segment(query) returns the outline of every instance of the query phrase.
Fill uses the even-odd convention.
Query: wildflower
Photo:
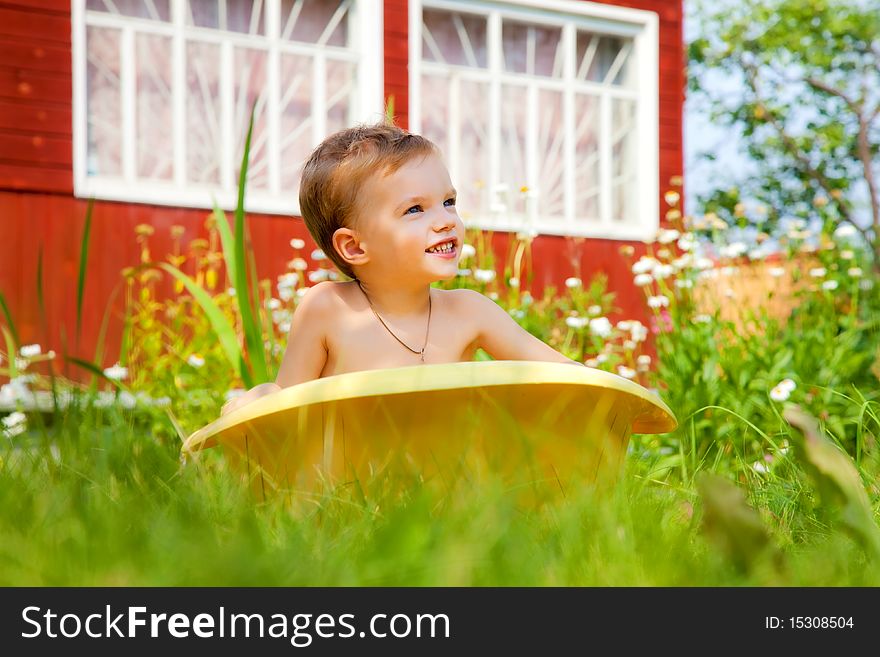
[[[290,261],[289,265],[292,270],[296,271],[304,271],[308,268],[308,264],[303,258],[297,257]]]
[[[226,292],[228,296],[233,297],[236,295],[236,291],[234,287],[229,287]]]
[[[469,244],[463,244],[461,248],[461,259],[465,259],[474,256],[476,253],[476,248]]]
[[[494,301],[497,301],[498,297],[498,296],[497,292],[488,292],[487,296]]]
[[[588,307],[587,311],[588,315],[593,316],[597,316],[601,314],[602,310],[601,306],[595,304]]]
[[[38,344],[31,344],[27,345],[23,345],[20,349],[20,355],[25,358],[31,358],[37,356],[41,354],[41,346]]]
[[[689,279],[676,279],[674,283],[676,287],[681,288],[693,288],[693,281]]]
[[[658,295],[656,296],[650,296],[648,299],[648,304],[650,308],[668,307],[669,303],[669,299],[664,295]]]
[[[747,245],[741,241],[736,241],[725,246],[720,249],[720,254],[725,257],[735,258],[745,253],[748,249]]]
[[[190,366],[197,369],[202,367],[205,363],[205,359],[201,356],[195,353],[188,356],[187,362]]]
[[[565,280],[565,284],[567,288],[571,289],[576,288],[581,286],[582,282],[579,278],[575,277],[570,277]]]
[[[714,266],[714,262],[709,258],[703,257],[699,257],[695,262],[695,266],[698,270],[705,271],[712,269]]]
[[[521,301],[522,305],[529,305],[533,302],[533,298],[530,292],[529,291],[525,291],[522,295]]]
[[[657,250],[657,256],[664,259],[669,258],[671,254],[669,250],[666,248],[662,248]]]
[[[603,338],[608,337],[612,331],[612,326],[609,320],[604,317],[599,317],[595,318],[589,319],[589,325],[591,333]]]
[[[712,316],[705,314],[699,314],[694,317],[694,321],[698,323],[710,323],[712,320]]]
[[[323,269],[318,269],[308,274],[308,278],[311,283],[316,283],[328,280],[329,278],[329,270]]]
[[[792,391],[787,387],[781,384],[777,384],[770,392],[770,396],[772,400],[779,402],[786,401],[789,397]]]
[[[665,192],[664,199],[668,205],[673,206],[677,204],[680,200],[680,196],[678,192],[672,190]]]
[[[104,369],[103,372],[106,377],[112,380],[122,380],[128,377],[128,369],[122,366],[118,363],[117,363],[111,367]]]
[[[617,328],[622,331],[629,331],[631,328],[633,323],[632,320],[620,320],[616,325]]]
[[[3,425],[7,431],[12,430],[20,426],[26,425],[27,416],[23,412],[15,411],[2,419]]]
[[[760,461],[757,461],[752,464],[752,469],[756,472],[760,474],[766,474],[769,472],[769,468],[765,464]]]
[[[653,275],[657,280],[663,279],[675,273],[674,269],[671,265],[667,264],[661,264],[654,268]]]
[[[493,270],[479,269],[474,270],[474,276],[479,282],[488,283],[494,280],[496,276],[496,272]]]
[[[791,378],[787,378],[778,383],[777,385],[783,388],[788,390],[789,392],[793,391],[797,387],[795,382]]]
[[[835,290],[838,286],[838,282],[835,280],[827,280],[822,283],[822,289],[830,291]]]
[[[601,363],[606,362],[608,359],[608,355],[604,353],[601,353],[596,356],[597,363]]]
[[[516,289],[519,288],[520,284],[520,280],[516,277],[511,277],[508,281],[508,285],[512,288]]]
[[[305,241],[301,239],[297,238],[293,238],[290,242],[291,247],[296,250],[303,249],[305,246]]]
[[[326,256],[324,252],[320,249],[316,249],[311,252],[311,259],[315,261],[325,260]]]
[[[679,231],[674,229],[665,229],[660,231],[658,237],[658,241],[662,244],[668,244],[679,239],[681,235]]]
[[[650,355],[645,354],[638,356],[637,361],[638,365],[646,366],[650,365],[652,359]]]
[[[458,276],[463,277],[469,276],[472,274],[472,270],[468,268],[464,268],[462,269],[458,269],[457,274]]]
[[[636,375],[636,371],[623,365],[619,365],[617,369],[619,375],[625,378],[630,379],[634,379]]]
[[[840,258],[846,260],[852,260],[854,257],[854,252],[851,250],[844,250],[840,252]]]
[[[852,267],[854,268],[849,268],[847,271],[848,275],[854,277],[860,277],[864,274],[863,273],[862,269],[858,267]]]
[[[600,363],[599,362],[596,358],[587,359],[584,363],[587,367],[596,368],[598,367]]]
[[[768,269],[768,273],[772,276],[776,278],[783,276],[786,272],[785,268],[781,267],[772,267]]]
[[[509,314],[516,319],[523,319],[525,316],[525,311],[524,311],[520,309],[510,309]]]
[[[859,288],[866,291],[872,289],[875,283],[870,279],[864,279],[859,282]]]
[[[625,340],[623,344],[624,349],[627,351],[633,351],[637,348],[637,343],[631,340]]]
[[[275,298],[270,298],[267,303],[267,308],[270,310],[275,310],[280,309],[282,305],[280,300]]]
[[[848,224],[842,224],[835,229],[834,234],[833,232],[834,237],[842,238],[846,238],[856,236],[857,230],[854,225]]]
[[[677,244],[680,249],[684,251],[689,251],[693,250],[696,246],[696,239],[692,233],[687,233],[678,240]]]
[[[631,336],[633,341],[640,342],[644,341],[647,337],[648,332],[648,328],[640,322],[634,322],[634,323],[631,329]]]
[[[580,317],[577,316],[573,317],[567,317],[565,321],[567,326],[576,330],[585,328],[584,327],[591,321],[587,318]]]
[[[816,268],[811,268],[809,271],[810,276],[817,278],[824,277],[828,271],[823,267],[818,267]]]
[[[117,400],[120,405],[125,409],[129,410],[134,408],[137,404],[136,398],[130,393],[126,391],[122,391],[118,396]]]
[[[642,256],[637,262],[633,264],[631,270],[633,274],[641,274],[650,272],[659,264],[657,260],[649,256]]]
[[[650,285],[653,280],[653,278],[650,274],[644,273],[638,275],[634,277],[634,285],[641,287],[642,286]]]
[[[303,287],[296,290],[296,297],[300,299],[301,299],[309,292],[307,291],[311,288],[305,287]]]

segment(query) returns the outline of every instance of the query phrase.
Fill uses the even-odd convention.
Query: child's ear
[[[334,233],[332,239],[332,243],[338,254],[348,263],[352,265],[360,265],[364,264],[368,261],[368,257],[366,253],[361,247],[360,241],[357,233],[348,228],[339,228]]]

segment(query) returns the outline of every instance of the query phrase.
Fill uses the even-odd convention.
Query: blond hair
[[[308,230],[317,244],[342,273],[352,279],[356,277],[351,267],[334,248],[332,240],[334,232],[341,227],[354,228],[358,209],[363,206],[358,200],[365,183],[373,174],[390,175],[410,160],[437,152],[437,148],[430,140],[393,125],[383,124],[357,126],[342,130],[327,137],[313,152],[304,166],[299,195],[300,210]]]

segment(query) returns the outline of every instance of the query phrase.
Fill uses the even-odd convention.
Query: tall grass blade
[[[239,177],[238,198],[235,213],[235,288],[244,330],[248,357],[252,370],[247,374],[258,384],[269,380],[264,351],[259,315],[254,313],[247,279],[247,270],[244,203],[250,147],[253,129],[255,108],[255,103],[251,112]],[[259,304],[258,294],[253,300],[253,304]],[[242,367],[242,379],[248,367]],[[248,386],[254,385],[247,382]]]
[[[83,235],[81,240],[79,269],[77,283],[77,304],[76,325],[75,348],[78,349],[80,337],[86,272],[89,251],[90,233],[94,199],[90,198],[87,205]]]
[[[229,280],[235,285],[237,278],[237,271],[235,257],[235,240],[227,218],[225,213],[214,203],[213,215],[220,235],[223,254]]]
[[[20,342],[16,327],[4,296],[0,291],[0,310],[2,310],[4,316],[15,345],[19,345]],[[10,355],[14,357],[15,351]]]
[[[0,326],[6,343],[9,366],[9,376],[11,380],[18,376],[16,361],[17,347],[17,340],[6,326]]]
[[[253,379],[244,361],[233,327],[208,293],[188,276],[177,268],[167,263],[160,263],[157,265],[182,282],[200,305],[206,314],[214,332],[218,339],[228,360],[235,370],[236,375],[241,377],[247,387],[255,385]]]

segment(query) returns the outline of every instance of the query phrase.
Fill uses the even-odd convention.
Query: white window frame
[[[500,80],[504,73],[494,51],[500,52],[501,17],[563,26],[563,38],[574,38],[572,26],[604,34],[633,38],[634,74],[638,82],[635,95],[638,154],[636,168],[636,182],[632,184],[635,222],[611,222],[611,147],[607,139],[603,139],[600,155],[601,189],[601,221],[592,223],[578,222],[573,201],[575,148],[569,131],[564,148],[565,222],[543,221],[535,209],[525,224],[514,218],[495,216],[473,216],[465,224],[479,229],[515,232],[528,228],[544,234],[614,239],[652,240],[659,227],[659,113],[658,80],[659,56],[658,37],[659,17],[655,12],[573,0],[409,0],[409,31],[410,83],[409,108],[410,130],[421,132],[422,21],[423,8],[454,11],[488,16],[487,37],[489,41],[488,74],[490,81],[490,108],[497,108],[500,101]],[[499,158],[500,111],[489,110],[490,171],[485,173],[491,191],[499,181]],[[562,84],[564,113],[573,118],[573,93],[566,93],[564,78]],[[610,97],[619,93],[613,89],[601,95],[602,113],[610,120],[611,106]],[[570,74],[573,69],[572,62],[562,67]],[[622,96],[633,97],[632,92],[621,92]],[[453,182],[460,185],[452,169]]]
[[[119,28],[121,32],[120,65],[123,75],[120,84],[122,115],[122,177],[89,176],[87,168],[88,129],[87,100],[86,0],[72,0],[73,120],[73,151],[74,195],[78,197],[193,208],[213,208],[214,201],[225,210],[234,209],[237,203],[237,181],[232,174],[243,153],[232,153],[234,128],[229,121],[224,121],[220,185],[188,183],[186,179],[185,136],[186,97],[185,80],[186,34],[197,35],[198,41],[218,43],[231,64],[232,45],[267,51],[267,77],[271,86],[266,108],[268,137],[267,146],[269,190],[246,189],[245,208],[249,211],[269,214],[300,215],[297,195],[280,188],[279,117],[277,103],[280,54],[286,52],[314,55],[316,68],[325,65],[321,47],[280,40],[281,0],[265,0],[265,36],[257,36],[185,25],[185,0],[170,0],[171,21],[167,23],[89,11],[87,24]],[[174,162],[173,181],[136,180],[134,144],[137,140],[133,80],[134,32],[170,36],[173,44],[172,77]],[[354,0],[352,7],[355,27],[351,33],[354,52],[349,56],[333,57],[357,62],[358,107],[354,108],[355,122],[376,122],[384,115],[383,86],[383,13],[381,0]],[[313,102],[313,123],[312,142],[315,147],[326,135],[325,116]],[[231,102],[231,88],[221,101]],[[319,89],[324,79],[316,79]]]

